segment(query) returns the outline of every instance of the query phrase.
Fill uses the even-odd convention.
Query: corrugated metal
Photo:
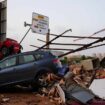
[[[0,4],[0,41],[4,41],[6,39],[6,35],[7,23],[7,0],[3,1],[1,1]]]

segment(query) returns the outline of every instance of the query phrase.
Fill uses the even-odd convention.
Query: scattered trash
[[[40,89],[39,88],[39,93],[44,96],[48,96],[51,102],[57,101],[56,102],[61,105],[62,105],[66,102],[65,98],[65,94],[60,85],[65,83],[64,82],[61,78],[62,77],[59,77],[54,74],[50,73],[46,79],[49,84],[48,87],[44,88],[46,87],[44,87]]]
[[[10,99],[11,98],[2,98],[2,102],[8,102]]]
[[[35,97],[39,97],[41,98],[40,102],[41,104],[41,100],[45,100],[46,99],[50,101],[47,101],[43,104],[49,105],[47,104],[52,103],[52,105],[79,105],[83,104],[90,105],[105,105],[105,99],[104,101],[105,95],[104,87],[105,79],[95,79],[98,75],[99,71],[93,70],[88,70],[90,71],[84,70],[85,69],[81,66],[77,66],[77,65],[75,66],[70,66],[68,72],[63,76],[59,76],[52,73],[48,73],[46,77],[44,78],[48,85],[44,87],[44,86],[39,88],[37,92],[33,93],[35,94]],[[1,101],[2,103],[9,102],[10,98],[5,98],[5,97],[2,93],[1,97]],[[22,87],[21,86],[17,86],[20,88]],[[34,104],[37,105],[37,102]],[[30,101],[27,103],[31,103]],[[25,89],[26,88],[21,88],[23,89]]]
[[[63,104],[66,102],[65,98],[65,94],[63,90],[62,89],[59,84],[55,84],[56,92],[58,93],[60,100],[59,104],[60,103],[64,103]]]
[[[100,79],[105,78],[105,70],[103,69],[101,70],[97,70],[96,73],[96,77],[94,78]]]
[[[85,90],[77,92],[71,94],[72,97],[82,103],[85,104],[94,98],[94,95],[90,93],[88,92],[90,91],[86,91]]]

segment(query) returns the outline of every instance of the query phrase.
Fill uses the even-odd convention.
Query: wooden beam
[[[66,36],[62,36],[60,37],[71,38],[81,38],[94,39],[99,39],[103,37],[92,37],[80,36],[71,36],[67,35],[69,36],[64,35]],[[57,36],[59,35],[53,34],[49,34],[53,36]]]
[[[57,39],[66,33],[73,30],[70,29],[68,30],[67,30],[62,33],[54,38],[44,45],[39,48],[40,49],[34,50],[37,51],[41,49],[50,44],[55,40]]]
[[[69,43],[71,44],[67,43],[51,43],[49,44],[58,45],[65,45],[69,46],[67,45],[78,46],[83,46],[87,44],[77,44]],[[37,39],[40,41],[45,43],[46,42],[40,39]]]
[[[74,49],[69,49],[57,48],[43,48],[43,49],[56,50],[62,50],[69,51]],[[30,46],[38,48],[41,48],[39,47],[34,45],[30,45]]]
[[[105,37],[102,38],[97,40],[83,46],[76,49],[63,54],[59,56],[59,58],[69,54],[73,53],[87,49],[94,44],[101,42],[105,40]]]

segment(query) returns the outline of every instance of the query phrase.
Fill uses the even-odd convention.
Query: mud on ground
[[[26,88],[23,89],[22,87],[22,89],[18,87],[12,87],[10,88],[6,88],[0,89],[0,105],[57,105],[57,103],[53,102],[48,97],[42,96],[40,94],[36,94],[38,93],[32,91],[32,89]]]

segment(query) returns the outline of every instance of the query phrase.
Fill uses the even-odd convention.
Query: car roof
[[[0,62],[9,58],[15,57],[21,55],[29,54],[32,53],[30,54],[37,53],[49,53],[47,52],[51,53],[49,51],[45,51],[39,50],[41,51],[32,51],[24,52],[17,54],[11,55],[7,57],[6,57],[0,61]]]

